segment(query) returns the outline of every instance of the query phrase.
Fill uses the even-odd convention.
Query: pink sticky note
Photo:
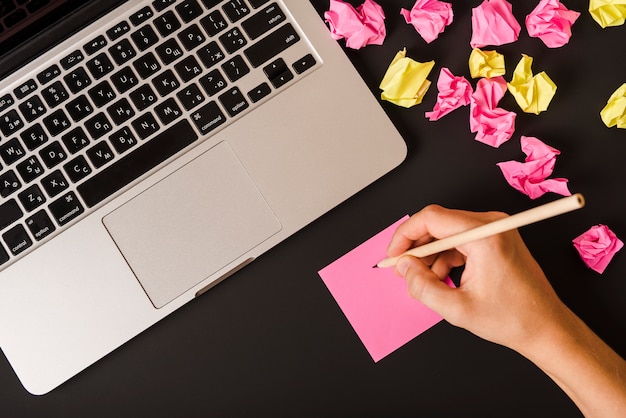
[[[527,16],[525,21],[529,36],[540,38],[548,48],[554,48],[560,47],[568,43],[572,34],[571,27],[581,13],[567,9],[559,0],[541,0],[534,10]]]
[[[386,257],[386,248],[397,226],[409,217],[408,216],[395,223],[320,271],[319,274],[375,362],[380,360],[442,320],[442,317],[408,295],[406,282],[395,274],[393,269],[372,268],[376,263]],[[448,285],[453,286],[451,280],[447,278]]]
[[[355,8],[350,4],[340,0],[330,0],[329,10],[324,15],[326,21],[330,27],[332,37],[337,40],[345,38],[347,47],[354,49],[359,49],[367,45],[374,44],[379,45],[383,43],[386,36],[386,30],[384,22],[385,16],[382,7],[372,0],[367,0],[361,5]]]
[[[491,78],[483,78],[478,81],[475,92],[472,94],[470,104],[470,131],[476,133],[476,140],[496,148],[510,139],[515,129],[516,113],[496,106],[502,98],[507,90],[507,85],[502,76]]]
[[[625,244],[615,235],[616,234],[605,225],[600,224],[594,226],[573,240],[573,243],[581,258],[588,267],[601,274],[602,274],[614,256]]]
[[[497,164],[509,184],[514,188],[529,196],[531,199],[535,199],[543,195],[548,192],[552,192],[566,196],[571,195],[567,185],[567,179],[561,178],[547,179],[553,172],[557,156],[560,154],[560,151],[545,144],[537,138],[522,136],[521,141],[522,151],[527,155],[525,162],[511,161],[502,162]]]
[[[512,5],[505,0],[484,0],[482,4],[472,10],[472,35],[470,45],[474,48],[480,48],[489,45],[497,46],[514,42],[518,39],[521,27],[515,18],[512,12]]]
[[[469,105],[473,91],[469,82],[463,76],[454,76],[448,68],[442,67],[437,83],[438,93],[436,104],[431,112],[426,112],[425,115],[430,121],[435,121],[446,115],[459,107]]]
[[[453,13],[451,4],[449,3],[437,0],[417,0],[413,7],[410,11],[403,8],[400,12],[405,19],[406,23],[411,24],[427,43],[431,43],[434,40],[444,31],[445,27],[451,24],[453,20]]]

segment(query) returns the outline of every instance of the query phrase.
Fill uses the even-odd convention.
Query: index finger
[[[387,254],[391,257],[398,256],[413,247],[424,244],[435,239],[441,239],[479,226],[492,221],[507,216],[499,212],[474,212],[452,209],[448,209],[435,204],[427,206],[412,216],[397,228],[387,248]]]

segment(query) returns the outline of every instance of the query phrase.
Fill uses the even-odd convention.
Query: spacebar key
[[[78,192],[88,207],[92,207],[102,201],[177,153],[196,141],[198,137],[187,120],[182,120],[161,133],[131,153],[119,160],[77,187]]]

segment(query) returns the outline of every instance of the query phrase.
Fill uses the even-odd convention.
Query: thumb
[[[411,296],[442,316],[447,319],[450,310],[455,304],[458,294],[455,289],[451,288],[445,283],[425,264],[420,259],[410,256],[404,256],[397,261],[396,268],[397,272],[404,278],[408,286],[408,291]]]

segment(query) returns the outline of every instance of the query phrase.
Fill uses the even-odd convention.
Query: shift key
[[[300,37],[296,32],[291,24],[287,23],[256,43],[243,51],[253,67],[258,67],[299,41]]]

